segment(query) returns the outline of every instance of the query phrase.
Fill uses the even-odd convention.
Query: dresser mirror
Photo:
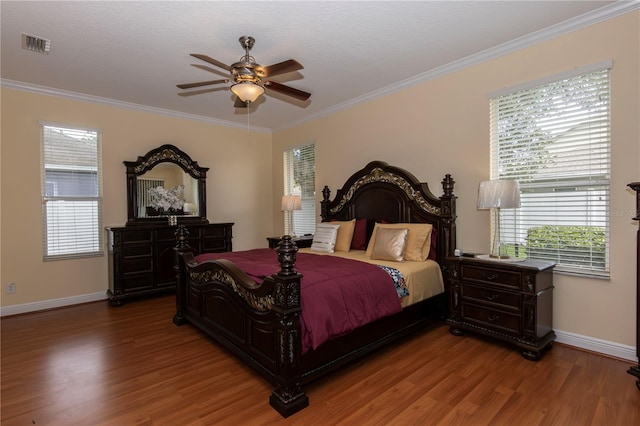
[[[201,223],[208,223],[206,212],[206,175],[208,168],[201,167],[184,152],[172,145],[165,144],[148,152],[146,155],[138,157],[137,161],[124,161],[127,175],[127,203],[128,217],[127,226],[169,224],[168,216],[176,217],[178,222]]]

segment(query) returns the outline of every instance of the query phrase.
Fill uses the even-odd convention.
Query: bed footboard
[[[289,236],[285,236],[277,250],[280,269],[276,274],[266,278],[263,284],[257,284],[231,262],[221,259],[198,263],[188,243],[188,230],[181,225],[176,232],[178,242],[174,250],[175,256],[174,266],[177,280],[176,309],[173,321],[176,325],[191,324],[215,340],[257,371],[276,387],[270,397],[270,405],[285,418],[308,406],[308,398],[300,385],[301,369],[301,336],[300,313],[301,309],[300,282],[302,275],[295,270],[297,248]]]

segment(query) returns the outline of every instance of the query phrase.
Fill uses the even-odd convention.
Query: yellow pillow
[[[348,221],[333,221],[329,223],[334,224],[339,224],[340,226],[338,230],[334,251],[342,251],[349,252],[351,247],[351,243],[353,236],[355,228],[355,219]]]
[[[370,258],[375,242],[377,228],[384,228],[401,229],[405,228],[409,230],[407,238],[407,243],[404,255],[404,259],[410,261],[423,261],[427,259],[430,251],[432,226],[431,224],[413,223],[404,223],[386,224],[376,223],[365,254]]]
[[[387,260],[390,261],[403,262],[405,250],[408,238],[409,230],[405,228],[400,229],[400,228],[393,229],[389,228],[378,228],[376,239],[372,250],[371,259]]]

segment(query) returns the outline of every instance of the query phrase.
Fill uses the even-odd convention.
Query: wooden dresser
[[[552,324],[553,269],[555,265],[553,262],[528,260],[519,262],[504,262],[462,257],[448,257],[445,261],[445,278],[449,301],[450,316],[446,323],[451,325],[450,332],[455,335],[462,335],[465,330],[478,333],[512,343],[521,348],[523,357],[532,360],[538,360],[555,339]]]
[[[176,287],[174,267],[173,249],[176,245],[175,226],[157,224],[149,226],[107,227],[109,262],[109,288],[107,293],[111,303],[115,306],[120,305],[124,299],[165,292],[173,291]],[[232,223],[202,224],[186,224],[189,234],[189,244],[197,254],[209,252],[221,252],[232,251]]]

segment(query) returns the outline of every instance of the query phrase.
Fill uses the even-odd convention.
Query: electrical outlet
[[[16,292],[16,283],[8,283],[6,286],[6,292],[7,294],[11,294]]]

